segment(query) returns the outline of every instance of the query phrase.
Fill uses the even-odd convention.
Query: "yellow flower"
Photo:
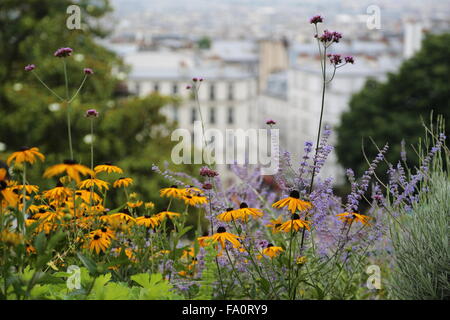
[[[120,178],[113,183],[113,186],[114,188],[125,187],[125,188],[129,186],[133,183],[133,179],[131,178],[123,177],[121,178]]]
[[[272,232],[274,233],[278,233],[280,228],[283,223],[283,220],[281,214],[276,220],[272,219],[269,224],[265,225],[268,227],[272,228]]]
[[[80,189],[91,189],[91,188],[96,186],[102,193],[103,189],[108,190],[109,190],[109,183],[99,179],[91,177],[91,178],[84,180],[81,182],[78,185]]]
[[[219,242],[224,250],[225,246],[225,241],[227,241],[231,243],[235,248],[241,247],[241,243],[237,240],[242,238],[226,231],[225,227],[220,227],[217,229],[217,233],[216,233],[209,237],[211,239],[213,243],[215,242]]]
[[[36,253],[36,249],[31,245],[28,243],[25,244],[27,254],[32,254]]]
[[[91,235],[97,233],[108,240],[116,239],[115,238],[115,234],[113,230],[106,227],[103,227],[101,228],[91,232]]]
[[[181,259],[188,259],[190,257],[194,257],[195,255],[195,250],[192,246],[191,248],[184,250],[183,251],[183,255],[182,253]]]
[[[49,190],[42,193],[44,197],[44,198],[54,200],[62,201],[64,200],[71,195],[72,192],[71,189],[64,187],[61,182],[58,182],[58,183],[55,188]]]
[[[177,189],[179,188],[175,185],[172,185],[172,186],[168,188],[164,188],[160,190],[160,196],[163,197],[181,198],[186,194],[186,190],[182,189]]]
[[[12,189],[7,187],[7,183],[6,179],[7,177],[7,173],[6,169],[2,168],[0,168],[0,200],[2,199],[9,205],[14,207],[18,204],[19,199],[16,193],[14,193]]]
[[[307,261],[307,257],[305,256],[301,256],[296,259],[296,264],[301,265],[305,264]]]
[[[90,241],[88,245],[88,249],[91,251],[95,251],[97,255],[98,253],[99,255],[100,251],[105,252],[110,245],[111,243],[104,234],[105,233],[95,232],[94,232],[89,235]]]
[[[64,163],[55,165],[48,168],[44,173],[44,178],[49,178],[61,174],[65,172],[70,178],[74,180],[78,183],[80,182],[80,175],[87,175],[94,176],[94,172],[90,169],[80,164],[78,164],[73,160],[65,160]]]
[[[39,187],[35,185],[16,185],[11,188],[12,190],[16,190],[20,192],[25,188],[25,192],[29,194],[34,193],[38,193],[39,191]]]
[[[22,147],[19,151],[13,153],[7,160],[7,164],[10,165],[12,161],[15,161],[15,164],[19,164],[25,162],[32,164],[36,161],[36,157],[43,161],[45,160],[45,156],[41,153],[40,153],[38,148],[35,147],[31,148],[26,147]]]
[[[151,210],[154,209],[155,205],[153,202],[146,202],[145,205],[145,209]]]
[[[280,231],[289,232],[290,232],[292,228],[296,231],[297,231],[301,228],[306,228],[309,232],[310,228],[310,222],[305,220],[301,220],[298,214],[293,214],[290,220],[284,223],[280,226]]]
[[[306,201],[300,200],[300,196],[298,191],[295,190],[290,193],[289,197],[280,200],[272,205],[272,207],[277,208],[282,208],[287,206],[291,213],[295,213],[297,210],[302,211],[308,210],[308,209],[312,208],[312,204],[311,203]]]
[[[258,218],[263,216],[263,212],[259,209],[255,208],[249,208],[247,204],[247,203],[244,202],[240,204],[240,209],[236,210],[236,211],[240,213],[240,219],[244,220],[242,221],[247,221],[249,216],[254,216],[252,217]]]
[[[130,222],[135,222],[135,220],[133,217],[126,213],[114,213],[116,214],[107,215],[107,216],[110,221],[112,220]]]
[[[343,212],[345,213],[338,214],[336,215],[340,218],[338,219],[345,222],[351,223],[354,221],[356,221],[361,223],[364,225],[369,225],[369,221],[371,218],[371,217],[354,212]]]
[[[91,198],[94,203],[97,203],[101,201],[102,199],[96,192],[92,192],[92,193],[88,190],[77,190],[75,193],[75,199],[77,200],[82,199],[82,201],[88,204],[92,203],[91,202]],[[71,196],[71,198],[73,202],[73,198]]]
[[[186,205],[194,206],[207,203],[207,198],[203,196],[191,195],[189,194],[182,197],[182,198],[185,202]]]
[[[271,258],[272,258],[280,254],[285,250],[281,249],[283,248],[278,246],[273,246],[273,245],[269,243],[266,248],[263,249],[262,253],[267,256]]]
[[[135,202],[127,202],[127,206],[130,208],[135,208],[139,207],[143,205],[143,201],[139,201]]]
[[[154,228],[159,225],[160,221],[158,217],[154,216],[152,217],[147,215],[145,216],[137,217],[136,220],[136,224],[139,225],[143,225],[148,228]]]
[[[174,217],[177,217],[181,215],[178,213],[167,211],[163,211],[159,213],[155,216],[161,221],[163,221],[167,216],[170,219]]]
[[[123,172],[124,171],[120,168],[111,164],[110,162],[107,162],[101,165],[97,165],[94,169],[95,173],[105,172],[109,174],[111,173],[115,173],[122,174]]]
[[[240,218],[241,218],[242,213],[237,210],[233,210],[233,208],[227,208],[227,210],[217,216],[217,219],[221,221],[228,222],[234,221],[239,219]]]
[[[0,234],[0,242],[2,242],[8,245],[12,245],[13,246],[21,244],[23,242],[23,238],[21,234],[8,231],[9,230],[3,230]]]

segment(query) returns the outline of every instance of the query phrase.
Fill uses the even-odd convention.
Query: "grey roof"
[[[238,69],[226,67],[227,68],[216,68],[218,67],[206,68],[207,67],[190,69],[186,68],[154,68],[143,67],[139,68],[134,68],[129,75],[129,80],[189,80],[194,77],[203,78],[210,80],[231,80],[255,78],[255,75],[245,71]]]

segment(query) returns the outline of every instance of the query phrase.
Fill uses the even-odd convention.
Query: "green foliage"
[[[369,137],[373,138],[377,145],[382,146],[387,142],[391,145],[389,162],[397,163],[400,156],[400,143],[403,138],[408,145],[417,143],[422,133],[419,129],[423,118],[427,119],[432,109],[435,115],[442,114],[446,120],[446,127],[450,127],[450,92],[448,88],[448,76],[450,72],[448,60],[450,53],[450,33],[439,35],[430,35],[424,40],[422,49],[412,58],[404,62],[400,69],[397,73],[389,75],[386,83],[369,80],[361,91],[352,97],[349,110],[343,114],[341,123],[337,130],[338,137],[337,146],[337,154],[340,162],[344,167],[353,169],[360,174],[364,171],[366,163],[361,154],[361,147],[362,139],[367,142]],[[377,153],[376,149],[371,143],[365,143],[365,150],[369,159],[374,158]],[[387,169],[382,164],[381,169]],[[410,165],[416,165],[416,161]]]
[[[215,250],[212,245],[205,247],[206,253],[205,258],[205,266],[202,273],[202,277],[201,282],[196,300],[209,300],[213,298],[214,288],[213,284],[217,279],[217,268],[215,262],[215,258],[217,254],[216,250]]]
[[[81,299],[96,300],[166,300],[181,299],[181,296],[172,291],[172,285],[167,281],[163,279],[161,274],[136,274],[130,278],[138,285],[130,285],[124,282],[111,282],[112,276],[110,272],[93,278],[85,267],[80,269],[81,281],[81,288],[70,290],[64,281],[69,275],[65,273],[55,273],[53,279],[58,280],[53,282],[43,280],[30,291],[30,299],[67,300]],[[19,276],[22,280],[27,281],[31,278],[35,271],[28,268]],[[8,298],[16,298],[13,294]]]
[[[201,49],[209,49],[211,46],[211,39],[209,37],[205,36],[198,40],[198,47]]]
[[[450,212],[450,176],[448,172],[438,171],[432,173],[429,180],[423,187],[428,188],[419,193],[419,204],[414,204],[411,211],[401,210],[399,218],[401,226],[392,220],[390,230],[393,248],[394,267],[388,287],[391,295],[398,299],[449,299],[450,295],[449,268],[450,254],[448,243],[448,236]]]

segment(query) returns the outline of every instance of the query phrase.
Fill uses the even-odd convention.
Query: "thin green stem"
[[[72,142],[71,127],[71,117],[70,119],[71,108],[69,94],[69,88],[67,71],[67,67],[65,59],[63,59],[64,72],[65,82],[66,95],[67,111],[67,118],[68,136],[69,142],[70,158],[72,161],[74,157],[73,152]]]
[[[38,75],[35,71],[32,71],[32,73],[43,86],[47,89],[55,96],[61,101],[63,101],[65,100],[61,97],[55,92],[50,88],[47,85]]]

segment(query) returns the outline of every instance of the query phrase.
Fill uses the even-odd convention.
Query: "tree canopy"
[[[428,35],[423,41],[421,50],[412,57],[404,62],[397,73],[389,74],[386,82],[382,83],[371,79],[367,81],[363,89],[351,98],[349,110],[342,115],[341,122],[337,130],[338,139],[337,144],[337,154],[339,162],[346,168],[351,168],[361,174],[367,167],[367,163],[362,154],[362,144],[369,159],[373,159],[377,153],[377,149],[369,139],[372,138],[381,149],[385,143],[389,142],[390,150],[388,157],[391,163],[395,163],[400,159],[401,141],[405,140],[406,146],[415,145],[424,134],[422,123],[428,124],[432,112],[434,116],[441,115],[445,118],[446,128],[450,127],[450,97],[449,82],[450,66],[449,62],[450,50],[450,33],[435,35]],[[417,165],[418,161],[413,149],[406,148],[410,166]]]

